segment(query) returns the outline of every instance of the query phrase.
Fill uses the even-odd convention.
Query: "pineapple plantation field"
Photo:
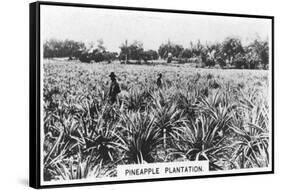
[[[86,64],[75,61],[70,61],[46,59],[43,63],[44,74],[43,79],[43,126],[44,130],[43,145],[43,176],[45,181],[108,177],[116,177],[116,165],[184,161],[209,160],[209,171],[267,167],[270,163],[270,123],[269,77],[270,71],[264,70],[233,70],[192,68],[186,65],[123,65],[117,63],[107,64],[96,63],[92,64]],[[110,104],[108,94],[110,83],[109,73],[115,72],[121,91],[115,104]],[[157,88],[156,81],[159,72],[163,75],[163,88]]]

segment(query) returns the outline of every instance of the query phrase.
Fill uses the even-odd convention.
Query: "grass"
[[[155,65],[151,66],[110,64],[84,64],[76,62],[53,60],[44,60],[44,81],[43,85],[44,109],[44,142],[43,146],[44,164],[44,181],[56,180],[79,179],[94,177],[116,177],[116,165],[133,164],[195,160],[209,160],[211,171],[261,167],[267,167],[270,163],[269,146],[270,122],[268,92],[268,71],[254,70],[223,70],[191,68],[185,65],[161,66]],[[109,104],[107,95],[109,90],[110,80],[108,74],[113,71],[116,75],[121,88],[117,103],[113,105]],[[162,72],[163,78],[163,86],[160,90],[156,84],[157,74]]]

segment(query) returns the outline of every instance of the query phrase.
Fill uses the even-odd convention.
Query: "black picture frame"
[[[29,18],[30,26],[29,24],[30,46],[30,61],[29,70],[30,68],[29,83],[30,88],[29,91],[29,124],[30,122],[29,131],[29,185],[34,188],[45,188],[62,187],[83,186],[92,185],[115,184],[125,183],[146,182],[158,181],[175,180],[202,178],[226,177],[265,174],[274,174],[274,16],[239,14],[229,13],[209,12],[193,11],[181,10],[159,9],[153,8],[131,7],[115,6],[74,3],[51,2],[45,1],[37,1],[29,5],[30,16]],[[176,13],[200,15],[210,15],[230,17],[260,18],[271,20],[272,31],[271,38],[271,55],[272,71],[271,75],[272,89],[272,121],[271,125],[272,136],[271,140],[272,148],[272,166],[271,171],[266,171],[242,173],[242,172],[227,174],[220,174],[199,176],[183,177],[160,178],[154,179],[148,179],[130,180],[84,183],[66,184],[44,185],[40,184],[40,158],[40,134],[40,91],[40,64],[41,66],[40,57],[41,48],[40,39],[40,5],[64,6],[73,7],[95,8],[124,10],[160,12],[165,13]]]

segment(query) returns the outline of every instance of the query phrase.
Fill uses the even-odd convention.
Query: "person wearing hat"
[[[160,72],[158,75],[157,82],[156,81],[158,88],[162,88],[162,75]]]
[[[111,72],[109,76],[111,79],[111,83],[109,92],[109,96],[111,104],[115,103],[117,100],[117,95],[121,92],[120,87],[116,79],[116,76],[114,72]]]

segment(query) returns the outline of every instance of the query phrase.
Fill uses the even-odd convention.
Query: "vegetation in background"
[[[169,39],[167,43],[161,44],[157,51],[153,50],[145,50],[141,41],[135,41],[129,44],[127,40],[120,46],[120,53],[107,51],[102,40],[98,40],[95,48],[92,44],[89,48],[86,48],[85,44],[81,42],[77,42],[70,40],[65,40],[63,41],[52,39],[45,41],[44,46],[44,58],[65,57],[69,57],[70,60],[74,59],[78,59],[82,62],[90,63],[93,62],[105,62],[110,63],[118,60],[122,63],[129,64],[127,63],[138,64],[173,63],[177,63],[181,64],[188,63],[196,63],[196,67],[219,68],[253,69],[268,69],[269,59],[269,49],[268,42],[256,38],[253,42],[246,46],[243,46],[239,38],[229,37],[219,44],[218,42],[209,44],[210,43],[203,44],[198,40],[196,43],[190,42],[190,46],[185,48],[181,45],[173,43]]]
[[[82,51],[86,49],[86,47],[84,43],[82,42],[78,42],[71,40],[61,40],[51,39],[46,41],[45,41],[43,45],[43,54],[44,58],[64,57],[69,57],[78,58],[81,54]]]

